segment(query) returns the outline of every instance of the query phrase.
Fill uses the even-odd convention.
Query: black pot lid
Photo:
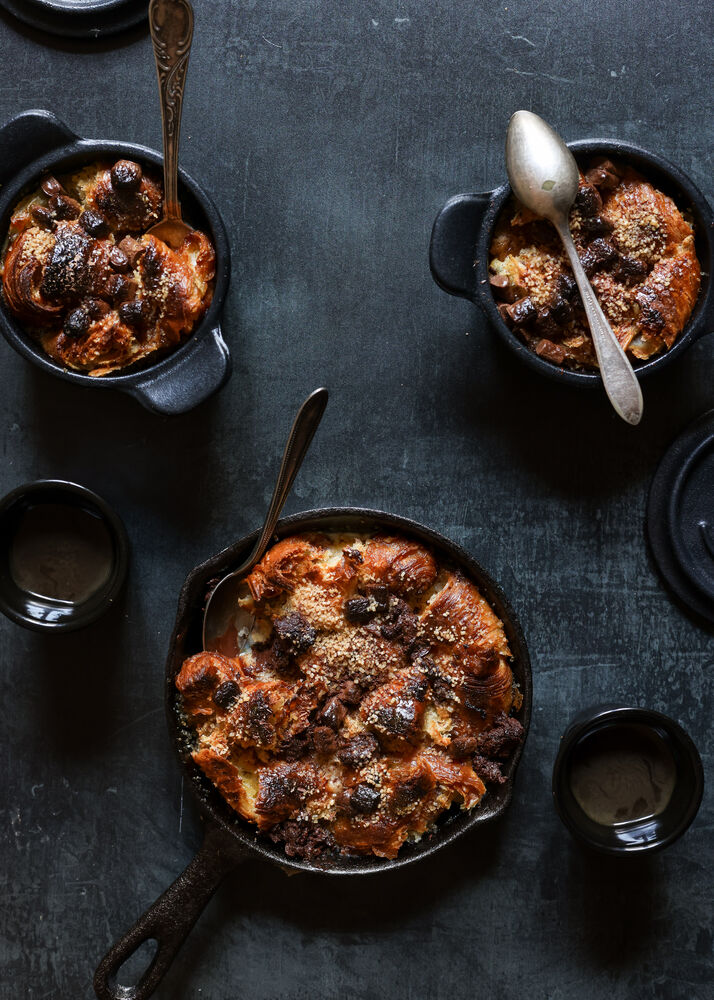
[[[660,462],[651,486],[647,509],[647,530],[653,556],[665,581],[677,597],[695,614],[714,624],[714,409],[697,419],[671,445]]]
[[[0,0],[2,6],[20,20],[39,30],[66,37],[95,39],[124,30],[139,23],[147,17],[148,7],[146,0]]]

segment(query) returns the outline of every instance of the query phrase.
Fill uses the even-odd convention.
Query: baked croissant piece
[[[175,348],[188,336],[210,305],[216,257],[209,239],[199,231],[191,232],[176,251],[144,232],[161,218],[162,188],[133,161],[119,161],[111,167],[96,164],[60,181],[46,176],[40,189],[15,207],[2,266],[3,291],[10,310],[40,342],[47,353],[66,367],[98,376],[129,366],[154,354]]]
[[[427,547],[402,536],[301,534],[276,542],[247,578],[246,596],[240,600],[256,619],[243,652],[234,659],[206,651],[186,659],[176,679],[181,714],[194,737],[193,758],[232,808],[285,848],[287,855],[314,859],[335,852],[395,857],[403,844],[428,832],[440,814],[455,804],[471,810],[486,793],[486,785],[504,782],[501,766],[523,738],[523,728],[515,717],[523,699],[512,677],[510,649],[501,622],[475,585],[459,572],[441,564]]]

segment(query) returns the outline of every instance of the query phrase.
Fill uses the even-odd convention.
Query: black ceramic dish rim
[[[552,783],[552,795],[556,812],[565,826],[576,840],[601,854],[616,857],[640,855],[662,850],[678,840],[688,829],[697,815],[703,797],[704,773],[701,758],[694,742],[680,724],[670,717],[655,710],[616,704],[603,704],[585,710],[577,715],[564,734],[553,766]],[[624,722],[664,729],[675,742],[690,766],[693,785],[693,790],[687,806],[677,824],[665,835],[653,841],[622,846],[604,843],[591,836],[581,827],[575,814],[567,809],[560,795],[560,787],[564,780],[572,752],[579,741],[587,734],[614,723]]]
[[[9,312],[4,297],[0,294],[0,329],[10,345],[27,360],[54,376],[76,384],[94,388],[130,389],[169,371],[191,352],[197,341],[216,327],[225,302],[230,278],[230,252],[227,231],[218,210],[208,195],[183,169],[179,169],[179,197],[183,186],[203,212],[216,255],[216,274],[212,301],[206,313],[190,336],[175,350],[155,362],[149,362],[124,374],[110,374],[98,377],[66,369],[50,358]],[[149,164],[160,176],[163,170],[163,155],[147,146],[116,140],[71,138],[71,132],[63,123],[51,116],[57,125],[67,129],[67,143],[52,149],[23,167],[0,189],[0,235],[3,243],[7,236],[10,217],[17,202],[36,185],[44,174],[52,171],[61,174],[106,158],[130,158]]]
[[[706,244],[710,261],[702,261],[702,280],[698,299],[683,331],[669,350],[633,367],[638,379],[647,377],[664,368],[692,345],[695,341],[713,331],[704,328],[714,311],[714,291],[711,274],[705,272],[714,265],[714,215],[704,195],[688,176],[668,160],[637,145],[609,138],[593,138],[573,141],[566,144],[576,157],[606,155],[627,161],[657,186],[662,182],[655,175],[659,175],[680,209],[692,209],[697,221],[695,236],[699,244]],[[502,319],[488,281],[490,257],[489,250],[493,231],[500,212],[512,193],[510,185],[505,183],[492,191],[474,195],[458,195],[449,200],[437,217],[434,226],[435,232],[442,213],[461,199],[483,199],[487,205],[480,220],[476,238],[472,246],[473,276],[471,288],[462,292],[482,309],[497,333],[510,351],[535,371],[560,383],[582,388],[602,386],[600,373],[564,369],[540,357],[530,350]],[[432,272],[438,284],[453,294],[461,293],[444,286],[437,276],[437,269],[432,263]]]
[[[62,37],[93,39],[126,30],[139,24],[146,19],[148,11],[147,0],[0,0],[0,5],[20,21],[38,30]]]
[[[15,507],[22,505],[33,498],[41,499],[66,494],[73,505],[85,506],[98,512],[111,536],[115,555],[114,565],[111,577],[98,594],[87,602],[90,606],[83,611],[81,603],[71,617],[56,622],[44,622],[24,614],[8,603],[0,591],[0,611],[9,619],[19,625],[37,632],[70,632],[86,627],[104,615],[116,601],[126,581],[129,559],[129,540],[123,521],[109,503],[88,487],[71,481],[56,479],[40,479],[20,485],[0,499],[0,525]]]
[[[368,508],[336,507],[305,511],[281,519],[276,529],[275,538],[302,531],[374,530],[385,529],[417,538],[429,545],[447,561],[461,568],[477,585],[503,622],[514,655],[513,670],[523,696],[523,703],[517,715],[525,730],[524,740],[503,767],[508,781],[502,786],[489,786],[482,802],[472,810],[451,817],[430,836],[426,835],[414,845],[404,845],[396,859],[350,859],[324,865],[288,858],[281,848],[272,846],[248,823],[235,814],[181,746],[185,741],[185,730],[178,718],[174,681],[185,655],[199,650],[178,650],[197,615],[201,615],[209,583],[237,564],[257,539],[258,531],[253,532],[198,566],[188,575],[180,594],[176,622],[170,643],[165,676],[165,709],[170,738],[181,768],[189,780],[191,789],[204,816],[234,839],[244,849],[288,869],[328,875],[354,875],[378,873],[399,868],[431,855],[475,827],[502,817],[511,803],[516,774],[529,728],[532,704],[532,674],[527,646],[519,620],[501,589],[479,563],[459,545],[434,530],[410,518]]]

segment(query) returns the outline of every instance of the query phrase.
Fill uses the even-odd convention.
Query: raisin
[[[583,219],[581,223],[581,232],[587,236],[600,236],[608,234],[612,232],[614,227],[608,220],[596,215],[595,217]]]
[[[69,337],[77,337],[84,336],[88,331],[91,324],[90,318],[88,312],[84,308],[80,307],[67,314],[62,332]]]
[[[320,721],[331,728],[337,730],[343,722],[347,712],[345,707],[337,697],[331,697],[325,704],[319,714]]]
[[[575,279],[571,275],[565,274],[561,274],[558,279],[557,284],[557,291],[559,296],[566,300],[571,300],[576,291],[577,285]]]
[[[138,189],[141,183],[143,174],[141,166],[136,162],[128,160],[120,160],[115,163],[110,172],[112,185],[115,189],[123,191],[134,191]]]
[[[110,306],[104,300],[97,298],[91,298],[85,301],[83,305],[91,319],[95,320],[107,314],[110,310]]]
[[[137,289],[137,283],[121,274],[112,274],[106,284],[106,291],[110,298],[116,303],[126,302],[132,299]]]
[[[103,217],[90,209],[86,209],[81,214],[78,221],[87,234],[95,238],[100,238],[104,236],[108,233],[109,229],[108,225]]]
[[[317,635],[316,631],[299,612],[293,612],[274,620],[274,629],[280,640],[292,653],[297,654],[305,652],[314,644]]]
[[[380,751],[378,740],[371,734],[364,733],[354,737],[345,744],[338,754],[338,759],[347,767],[355,770],[364,766],[377,756]]]
[[[60,194],[51,198],[49,204],[50,209],[58,220],[73,220],[79,218],[81,211],[81,206],[76,200],[66,195]]]
[[[600,194],[594,186],[588,185],[582,185],[579,189],[574,202],[575,206],[579,209],[582,215],[588,217],[598,216],[602,208],[602,200]]]
[[[216,705],[224,709],[229,709],[236,699],[239,693],[239,687],[234,681],[228,680],[219,685],[213,695],[213,700]]]
[[[62,187],[57,179],[50,175],[46,176],[41,183],[41,190],[50,198],[55,196],[61,193]]]
[[[337,739],[332,729],[328,726],[317,726],[312,733],[312,740],[314,749],[318,753],[328,755],[334,753],[337,748]]]
[[[34,221],[42,228],[48,230],[53,230],[55,223],[53,215],[49,209],[40,205],[34,205],[31,210],[31,215]]]
[[[122,303],[118,310],[121,321],[127,325],[133,327],[138,327],[142,324],[144,317],[144,312],[142,300],[135,300]]]
[[[377,790],[366,784],[359,784],[351,793],[349,797],[349,807],[353,812],[366,815],[374,812],[379,806],[381,799],[381,795]]]
[[[375,617],[377,610],[374,602],[364,597],[349,599],[344,606],[344,613],[347,620],[351,622],[363,624],[369,622]]]
[[[597,271],[605,269],[614,263],[618,258],[618,254],[613,245],[602,239],[596,239],[589,246],[581,259],[582,266],[589,277]]]

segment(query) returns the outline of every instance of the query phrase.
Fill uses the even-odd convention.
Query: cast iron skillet
[[[216,274],[213,300],[204,318],[181,346],[162,359],[121,373],[95,377],[66,369],[49,357],[13,316],[0,295],[0,329],[12,347],[37,366],[68,382],[97,389],[115,388],[130,394],[151,410],[165,414],[178,414],[192,409],[220,388],[229,377],[231,369],[230,355],[222,337],[219,320],[227,291],[230,273],[230,253],[226,230],[219,213],[206,193],[185,172],[181,171],[179,193],[186,217],[211,238],[216,254]],[[62,174],[101,159],[128,158],[151,164],[160,176],[163,160],[159,153],[143,146],[117,141],[82,139],[49,111],[31,110],[17,116],[0,128],[0,244],[4,243],[13,209],[21,197],[37,186],[44,173]]]
[[[481,804],[467,813],[454,808],[439,821],[435,834],[423,837],[418,843],[404,846],[395,860],[364,858],[332,860],[319,864],[288,858],[282,849],[261,836],[254,827],[237,816],[193,762],[188,751],[187,732],[175,712],[175,679],[185,657],[201,650],[202,611],[210,581],[221,576],[247,555],[259,534],[255,532],[191,571],[182,589],[166,667],[165,703],[171,739],[189,784],[205,818],[205,839],[197,855],[172,885],[104,957],[97,970],[93,986],[100,1000],[145,1000],[155,991],[191,928],[225,875],[240,863],[255,857],[273,862],[287,871],[301,871],[332,875],[361,875],[399,868],[436,852],[464,833],[503,814],[510,803],[520,747],[504,766],[505,785],[489,788]],[[477,585],[502,620],[513,655],[513,672],[524,698],[518,717],[527,732],[530,718],[532,689],[529,655],[519,622],[499,587],[470,555],[440,534],[412,520],[392,514],[357,508],[328,508],[293,515],[280,521],[276,533],[279,538],[300,531],[381,530],[401,532],[426,543],[444,560],[462,569]],[[153,961],[135,987],[116,985],[116,975],[122,964],[145,942],[153,940],[158,944]]]
[[[18,19],[37,29],[60,36],[93,39],[97,39],[126,29],[137,24],[147,17],[148,7],[146,0],[0,0],[0,4]]]
[[[437,216],[433,227],[430,248],[430,265],[433,277],[439,286],[449,293],[469,299],[479,305],[506,346],[533,370],[563,383],[581,387],[601,385],[600,373],[564,369],[540,357],[530,350],[500,317],[488,280],[489,248],[496,221],[512,190],[507,183],[492,191],[457,195],[451,198]],[[598,155],[621,159],[638,170],[659,189],[673,198],[680,210],[690,210],[694,222],[696,248],[702,271],[702,282],[699,297],[688,323],[670,350],[647,361],[635,364],[638,379],[666,367],[701,337],[714,331],[714,294],[712,290],[711,269],[714,258],[714,215],[705,197],[687,176],[663,158],[634,145],[613,140],[593,139],[573,142],[567,145],[579,160]]]

